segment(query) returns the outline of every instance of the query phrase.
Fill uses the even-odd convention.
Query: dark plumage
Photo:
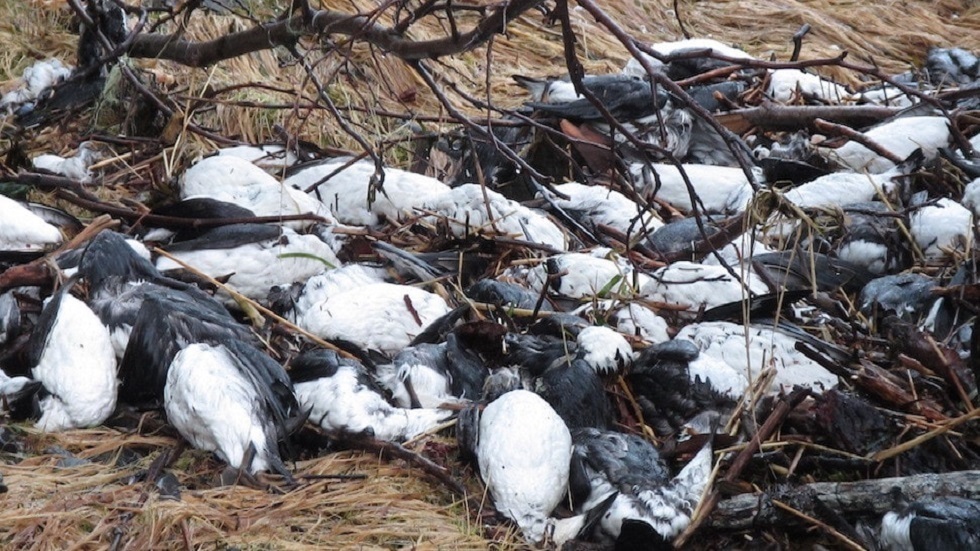
[[[836,245],[836,251],[839,258],[865,267],[875,274],[895,273],[909,266],[913,258],[907,242],[900,232],[899,223],[908,224],[885,203],[876,201],[845,206],[842,210],[842,233]]]
[[[613,418],[611,404],[606,397],[602,381],[589,364],[578,358],[569,361],[562,359],[554,363],[535,381],[533,390],[550,404],[570,429],[589,427],[605,429],[611,426]]]
[[[147,281],[157,281],[163,278],[150,261],[136,254],[122,235],[111,231],[103,231],[96,236],[85,248],[78,265],[78,272],[90,286],[97,289],[101,287],[111,278],[121,278],[128,281],[142,280]]]
[[[859,308],[866,314],[875,313],[882,316],[894,314],[904,319],[913,319],[926,310],[937,297],[933,291],[937,285],[934,279],[926,275],[915,273],[903,273],[877,278],[867,284],[862,291],[859,298]]]
[[[536,376],[542,374],[547,368],[560,359],[568,356],[576,347],[575,341],[548,335],[529,335],[514,333],[508,333],[504,338],[505,350],[506,350],[503,360],[506,365],[520,366]]]
[[[145,407],[156,407],[160,405],[169,367],[178,352],[192,343],[227,344],[233,342],[242,344],[255,343],[255,338],[248,329],[240,324],[217,303],[198,300],[187,294],[164,289],[156,289],[148,294],[142,302],[119,370],[121,401]]]
[[[453,394],[457,397],[472,400],[478,399],[483,391],[484,382],[489,374],[489,370],[484,362],[476,352],[465,347],[455,334],[450,333],[446,338],[446,356],[451,376],[451,386]]]
[[[907,551],[945,550],[950,551],[966,551],[980,548],[980,502],[957,497],[948,497],[917,501],[910,504],[902,504],[897,509],[884,515],[881,526],[881,543],[885,549]]]
[[[839,289],[851,293],[859,292],[874,276],[865,268],[824,254],[798,250],[790,250],[752,255],[750,262],[755,272],[774,289],[808,289],[820,291],[835,291]]]
[[[153,215],[195,219],[246,219],[256,217],[255,213],[251,210],[233,203],[219,200],[208,197],[193,197],[170,204],[157,207],[152,210]],[[176,238],[180,240],[194,239],[207,232],[209,228],[175,228],[177,232]]]
[[[280,226],[247,223],[216,227],[205,232],[198,237],[193,239],[172,244],[165,249],[169,252],[174,253],[189,251],[231,249],[244,245],[278,239],[284,231]]]
[[[591,92],[616,119],[625,120],[641,119],[653,115],[667,103],[669,96],[665,91],[645,80],[623,75],[601,75],[583,77],[582,85]],[[543,101],[529,102],[527,106],[539,112],[558,117],[580,121],[598,121],[605,120],[604,116],[589,99],[583,98],[565,102],[549,102],[549,97]]]
[[[695,344],[687,340],[677,339],[652,346],[641,352],[634,362],[633,368],[627,379],[643,412],[645,421],[656,429],[658,434],[668,434],[675,431],[696,414],[707,409],[724,410],[734,406],[735,399],[718,391],[710,380],[690,376],[689,364],[698,359],[700,352]]]
[[[570,475],[570,493],[573,505],[584,510],[590,509],[609,491],[627,491],[636,485],[660,485],[669,480],[670,476],[667,466],[651,443],[639,436],[594,428],[576,428],[570,430],[574,445]]]
[[[525,309],[534,309],[538,302],[540,294],[516,284],[498,281],[493,279],[483,279],[471,285],[465,292],[466,296],[477,302],[482,302],[504,307],[513,307]],[[541,303],[540,311],[553,311],[550,303],[546,300]]]
[[[744,216],[740,215],[720,220],[712,220],[703,216],[686,218],[668,223],[656,230],[646,238],[644,243],[648,249],[669,261],[700,259],[714,251],[720,249],[744,232]]]

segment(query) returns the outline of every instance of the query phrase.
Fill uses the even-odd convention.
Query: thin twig
[[[980,408],[976,408],[961,416],[951,420],[941,426],[908,441],[888,449],[880,451],[871,456],[871,460],[881,462],[908,451],[921,444],[945,433],[970,420],[980,417]]]
[[[829,525],[786,504],[777,500],[772,500],[773,505],[782,510],[818,527],[838,540],[847,547],[859,551],[864,551],[865,547],[855,542]]]

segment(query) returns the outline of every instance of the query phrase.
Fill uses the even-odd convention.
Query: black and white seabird
[[[165,247],[166,251],[182,262],[214,278],[225,278],[229,288],[251,299],[264,300],[274,286],[304,281],[328,269],[339,266],[340,262],[331,247],[316,236],[299,234],[287,227],[257,224],[235,224],[215,228],[192,240],[179,242]],[[183,269],[179,263],[169,258],[161,257],[156,260],[156,268],[163,272]],[[233,299],[220,292],[226,303],[234,304]]]
[[[729,66],[730,62],[717,59],[713,56],[723,56],[728,58],[744,60],[753,60],[753,56],[742,50],[713,39],[705,38],[694,38],[675,41],[650,44],[649,47],[655,52],[669,61],[665,62],[655,57],[644,53],[640,54],[641,58],[653,67],[654,72],[664,73],[673,80],[680,80],[701,72],[723,66]],[[630,58],[622,70],[624,74],[646,78],[648,74],[640,60],[636,58]],[[704,53],[696,57],[700,60],[696,65],[697,71],[691,71],[691,64],[684,59],[694,53]],[[675,57],[682,59],[671,59]]]
[[[232,468],[253,474],[270,469],[288,478],[290,474],[281,458],[278,445],[307,418],[298,404],[287,374],[281,366],[262,351],[248,344],[231,340],[219,345],[200,343],[191,344],[178,352],[169,367],[164,392],[164,404],[168,420],[188,442],[198,449],[214,452]]]
[[[233,342],[244,346],[258,345],[258,340],[247,327],[239,323],[219,304],[209,299],[203,300],[194,295],[164,288],[156,288],[145,294],[142,298],[127,346],[120,365],[120,397],[124,402],[145,407],[157,407],[161,404],[169,370],[177,353],[191,344],[204,343],[216,346]]]
[[[926,499],[904,504],[883,516],[880,528],[880,544],[886,551],[924,551],[928,550],[963,551],[974,550],[980,547],[980,501],[950,496],[941,498]]]
[[[649,445],[638,439],[629,441],[606,433],[595,436],[606,442],[579,434],[574,453],[578,470],[579,493],[584,495],[584,481],[589,481],[590,497],[585,503],[600,508],[601,515],[592,531],[592,537],[604,543],[615,543],[622,534],[624,523],[635,521],[644,523],[649,540],[645,543],[650,549],[670,548],[667,543],[687,528],[711,477],[712,461],[712,445],[710,439],[676,476],[667,481],[661,465],[653,464],[645,466],[638,464],[638,460],[659,458]],[[555,521],[555,542],[560,545],[582,532],[590,515],[588,511],[577,516]]]
[[[831,346],[785,323],[777,327],[759,322],[749,326],[723,321],[688,324],[676,335],[675,339],[685,339],[694,343],[703,355],[723,362],[750,382],[755,381],[766,367],[775,368],[775,375],[770,390],[775,392],[784,387],[799,385],[814,389],[829,389],[838,385],[838,377],[796,349],[796,343],[801,339],[824,350]]]
[[[368,436],[387,441],[403,442],[429,431],[452,416],[453,411],[430,408],[410,409],[392,406],[383,396],[381,391],[360,362],[343,358],[333,351],[317,349],[302,354],[292,361],[290,373],[300,407],[310,412],[310,421],[325,430],[328,434],[340,437]]]
[[[639,140],[654,144],[669,151],[677,158],[685,157],[690,145],[693,117],[687,110],[677,107],[665,90],[647,80],[620,74],[585,76],[581,83],[611,115]],[[589,99],[578,94],[572,82],[559,79],[541,80],[515,76],[515,80],[530,92],[533,100],[524,105],[535,112],[563,120],[562,129],[579,137],[592,136],[588,141],[596,142],[607,147],[616,142],[627,144],[622,134],[611,127],[604,114]],[[602,170],[607,164],[580,147],[582,154],[596,170]],[[589,128],[584,131],[575,127],[576,123],[585,125]]]
[[[571,467],[569,492],[576,510],[581,511],[591,510],[610,494],[621,489],[641,485],[652,486],[665,484],[670,478],[669,469],[657,450],[650,442],[636,435],[592,428],[570,429],[574,446]]]
[[[341,223],[374,226],[379,225],[384,219],[394,222],[413,214],[428,198],[448,192],[449,186],[431,177],[391,168],[385,168],[383,182],[377,182],[375,165],[369,160],[355,160],[345,157],[316,161],[295,166],[283,182],[284,186],[299,192],[309,191],[310,199],[316,201]]]
[[[31,336],[28,348],[29,363],[32,367],[32,378],[43,385],[40,407],[41,416],[36,425],[43,431],[56,431],[94,426],[101,423],[113,413],[117,399],[117,362],[108,330],[86,304],[69,293],[69,283],[56,293],[45,307]]]
[[[389,364],[382,364],[375,366],[375,376],[380,384],[390,394],[395,405],[402,408],[437,408],[440,404],[456,401],[452,389],[452,382],[446,350],[446,343],[420,343],[403,348]]]
[[[871,273],[882,275],[895,272],[908,267],[911,262],[911,253],[906,241],[899,232],[899,222],[902,218],[883,202],[876,201],[845,206],[842,210],[841,236],[834,247],[838,258],[865,267]]]
[[[219,155],[203,159],[185,171],[180,180],[180,199],[205,197],[235,204],[251,211],[257,216],[271,216],[309,214],[320,216],[332,222],[330,211],[314,198],[309,196],[302,191],[280,182],[274,177],[248,161],[231,155]],[[297,229],[311,225],[311,221],[286,222],[289,227]]]
[[[936,157],[940,148],[949,147],[952,137],[949,127],[949,119],[944,116],[906,116],[887,121],[864,132],[867,138],[898,157],[904,159],[911,155],[916,149],[922,149],[925,160],[930,160]],[[883,174],[895,168],[895,163],[855,141],[850,141],[837,149],[817,148],[828,160],[858,173],[864,171],[873,174]]]
[[[555,523],[550,515],[566,494],[572,453],[572,438],[566,425],[554,410],[539,396],[526,390],[515,390],[504,394],[486,406],[481,415],[476,407],[464,411],[460,416],[458,432],[462,448],[466,449],[477,458],[481,477],[489,490],[498,511],[515,522],[528,542],[535,544],[542,543],[554,528]]]
[[[45,221],[19,202],[0,194],[0,253],[12,252],[17,253],[41,253],[63,242],[64,238],[57,227]]]
[[[145,300],[151,297],[168,304],[193,304],[212,315],[226,318],[229,325],[237,325],[224,308],[209,296],[192,285],[165,277],[154,267],[152,263],[133,248],[132,241],[115,232],[103,231],[91,240],[82,252],[77,264],[77,272],[89,285],[88,304],[110,330],[113,346],[118,358],[122,359],[128,346],[129,340]],[[61,266],[70,260],[67,254],[58,260]],[[126,368],[124,364],[122,371],[124,387]],[[168,365],[172,357],[167,357],[164,363]],[[207,315],[202,315],[200,319],[209,319]],[[154,349],[162,343],[154,343]]]
[[[722,411],[732,408],[748,387],[748,379],[728,365],[706,354],[702,354],[692,342],[682,339],[676,339],[648,347],[639,354],[630,373],[626,377],[631,386],[634,395],[643,412],[645,422],[651,426],[661,435],[672,433],[697,414],[707,409]]]
[[[896,315],[905,320],[917,321],[919,316],[925,313],[937,298],[934,289],[939,286],[935,279],[924,274],[911,272],[906,272],[898,274],[889,275],[874,279],[865,286],[859,296],[859,308],[864,314],[883,317],[890,315]]]

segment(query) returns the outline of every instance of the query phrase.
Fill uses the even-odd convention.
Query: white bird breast
[[[679,261],[654,271],[649,283],[641,288],[641,295],[650,300],[686,306],[686,310],[696,312],[702,307],[709,308],[743,300],[753,294],[766,293],[769,287],[750,271],[734,269],[741,279],[732,276],[725,267],[684,261]]]
[[[973,235],[974,217],[970,210],[950,198],[941,198],[934,204],[925,206],[915,211],[910,217],[910,230],[916,242],[928,260],[935,260],[944,258],[949,252],[970,250]]]
[[[797,69],[782,69],[770,71],[769,76],[770,85],[767,92],[777,102],[786,103],[790,101],[798,91],[806,98],[814,98],[833,103],[838,103],[852,99],[852,94],[844,87],[814,74],[806,73]]]
[[[836,376],[795,349],[796,340],[773,329],[751,326],[747,329],[743,325],[726,322],[706,322],[688,325],[677,334],[676,338],[689,340],[695,343],[701,351],[701,355],[722,361],[749,381],[757,379],[764,368],[773,366],[776,372],[770,391],[777,391],[782,387],[789,388],[797,384],[814,389],[835,387],[838,381]]]
[[[617,330],[623,334],[634,335],[654,344],[669,340],[668,326],[667,321],[652,310],[640,304],[633,303],[615,312],[613,319],[617,325]]]
[[[61,232],[54,226],[46,222],[18,202],[0,194],[0,250],[15,251],[38,251],[48,246],[61,243],[63,239]]]
[[[287,228],[283,228],[285,241],[280,240],[246,244],[232,249],[207,249],[175,252],[173,255],[194,268],[212,277],[219,278],[229,275],[227,286],[251,299],[264,300],[273,286],[293,283],[306,280],[340,264],[333,250],[316,236],[297,234]],[[162,271],[180,268],[179,264],[167,257],[160,257],[155,265]],[[235,303],[224,292],[220,292],[226,303]]]
[[[182,177],[180,195],[181,199],[200,197],[206,197],[235,204],[250,210],[257,216],[274,216],[304,214],[314,214],[333,221],[328,210],[323,207],[317,200],[300,191],[279,182],[272,176],[246,160],[231,155],[218,155],[201,160],[186,171]],[[310,225],[310,221],[287,222],[288,227],[301,228]]]
[[[283,185],[300,190],[305,190],[329,176],[328,180],[321,183],[310,193],[312,198],[317,198],[342,224],[379,225],[381,215],[392,221],[397,221],[407,215],[411,215],[427,198],[448,191],[449,187],[434,178],[392,168],[385,168],[382,189],[375,194],[373,202],[369,201],[369,188],[371,179],[375,173],[375,164],[364,160],[358,161],[334,174],[350,160],[345,158],[307,168],[286,179]]]
[[[450,416],[451,412],[432,409],[405,409],[393,407],[381,395],[359,383],[355,370],[347,366],[341,366],[333,376],[295,384],[296,395],[302,409],[310,411],[310,420],[331,434],[360,434],[370,429],[374,437],[381,440],[401,442],[425,432]]]
[[[518,524],[529,541],[538,542],[543,538],[546,520],[566,492],[572,448],[571,436],[564,422],[542,398],[529,391],[515,390],[505,394],[486,407],[480,420],[478,454],[481,476],[491,492],[497,509]]]
[[[753,196],[753,190],[743,171],[739,168],[697,164],[684,164],[683,168],[699,201],[692,204],[691,194],[679,169],[673,164],[652,164],[651,169],[659,178],[659,188],[657,188],[658,179],[641,164],[635,164],[630,169],[638,192],[643,195],[661,200],[686,213],[693,211],[696,204],[699,210],[703,203],[705,213],[734,213],[744,211]],[[762,180],[757,173],[756,180]]]
[[[253,443],[257,452],[250,469],[252,473],[269,469],[269,445],[266,428],[258,414],[256,391],[240,372],[224,347],[198,343],[189,346],[178,352],[170,366],[164,391],[164,402],[168,420],[189,443],[198,449],[214,452],[233,468],[239,468],[246,451]]]
[[[610,328],[601,326],[592,326],[584,329],[577,336],[578,353],[582,355],[582,359],[595,371],[601,374],[606,374],[618,371],[621,365],[624,369],[632,364],[633,358],[632,348],[623,336]]]
[[[907,157],[919,147],[928,161],[936,157],[939,148],[947,146],[951,139],[947,118],[942,116],[919,116],[917,117],[902,117],[868,130],[864,135],[873,142],[902,159]],[[867,171],[873,174],[883,173],[895,167],[895,163],[881,156],[855,141],[851,141],[837,149],[823,150],[826,157],[856,171]]]
[[[976,219],[980,219],[980,178],[976,178],[965,187],[962,201],[962,205],[970,210]]]
[[[252,163],[261,168],[268,171],[281,171],[297,163],[297,156],[281,145],[268,145],[252,146],[246,145],[224,148],[218,151],[218,155],[232,156],[240,158]]]
[[[294,320],[298,319],[312,308],[339,293],[367,285],[385,282],[386,272],[383,268],[373,267],[361,264],[348,264],[316,275],[307,280],[301,294],[297,299],[293,310]]]
[[[753,59],[752,56],[742,50],[732,47],[713,39],[701,38],[696,38],[670,42],[655,43],[650,47],[659,54],[666,56],[683,49],[706,50],[731,58],[740,59]],[[647,73],[642,64],[635,58],[631,58],[622,70],[623,73],[631,76],[648,77]],[[655,71],[662,71],[663,62],[652,56],[642,53],[641,57],[645,58],[653,67]]]
[[[894,172],[880,175],[871,175],[859,173],[838,172],[819,177],[812,181],[787,191],[784,196],[789,201],[800,208],[841,207],[871,201],[882,195],[889,197],[894,193],[896,186],[892,181],[892,177],[898,174]]]
[[[39,362],[33,369],[33,377],[41,382],[51,395],[41,401],[42,416],[37,426],[45,431],[56,431],[98,425],[110,416],[114,410],[117,398],[116,359],[108,330],[99,319],[82,301],[66,294],[62,299],[61,306],[50,332]]]
[[[21,87],[6,93],[0,100],[0,107],[7,107],[13,104],[20,104],[35,99],[45,90],[62,80],[71,76],[72,68],[63,64],[59,59],[53,58],[48,60],[40,60],[24,70],[21,79]]]
[[[384,283],[377,283],[356,288],[333,295],[322,302],[312,306],[297,320],[300,326],[322,338],[347,340],[365,349],[373,349],[389,354],[396,353],[405,347],[430,324],[441,316],[449,312],[450,308],[442,298],[432,293],[414,287]],[[419,319],[409,309],[409,303]]]
[[[644,212],[641,217],[641,207],[620,193],[598,185],[592,186],[573,182],[555,186],[555,190],[568,196],[567,200],[556,196],[552,199],[559,208],[586,213],[591,224],[603,224],[612,227],[625,234],[635,235],[642,231],[652,232],[665,224],[651,211]]]
[[[604,290],[621,295],[632,295],[634,282],[632,270],[628,264],[583,253],[565,253],[551,258],[560,272],[567,272],[557,280],[556,293],[561,296],[575,299],[586,298],[591,299]],[[527,282],[529,287],[536,292],[541,292],[548,282],[547,267],[543,264],[528,271]],[[636,274],[637,287],[642,288],[650,280],[645,274]]]
[[[491,233],[498,233],[546,245],[558,250],[566,250],[566,241],[563,232],[544,213],[530,209],[495,192],[474,184],[465,184],[442,194],[428,197],[421,205],[422,209],[434,213],[430,220],[445,219],[454,235],[463,238],[466,234]]]

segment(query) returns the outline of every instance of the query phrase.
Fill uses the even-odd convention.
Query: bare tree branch
[[[134,40],[127,53],[132,57],[165,59],[196,67],[205,66],[224,60],[277,46],[294,44],[301,36],[319,34],[338,34],[350,36],[377,46],[388,53],[409,60],[428,59],[465,52],[482,44],[495,34],[503,32],[510,21],[544,0],[511,0],[494,9],[470,31],[438,39],[419,41],[406,38],[392,29],[372,21],[371,17],[328,10],[315,11],[309,18],[299,15],[282,20],[269,22],[247,30],[230,34],[205,42],[188,40],[172,35],[142,34]]]
[[[969,499],[980,499],[980,471],[961,471],[941,474],[923,474],[904,477],[866,480],[851,482],[817,482],[766,494],[742,494],[719,502],[708,523],[712,529],[739,530],[795,523],[793,518],[778,511],[772,506],[772,499],[780,499],[785,501],[811,503],[805,510],[812,510],[816,501],[836,512],[846,516],[881,515],[889,510],[893,504],[891,494],[893,487],[901,488],[904,497],[910,500],[955,495]]]

